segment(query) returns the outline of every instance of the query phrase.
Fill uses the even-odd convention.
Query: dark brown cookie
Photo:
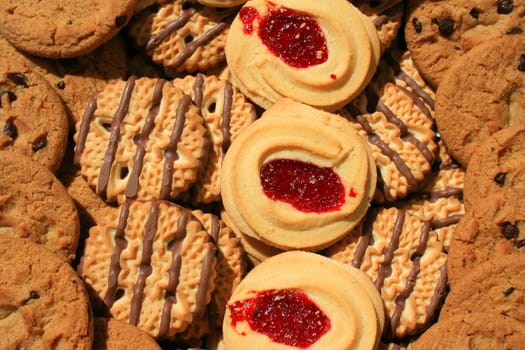
[[[0,151],[0,236],[16,236],[30,239],[45,246],[70,261],[74,259],[79,238],[79,219],[74,203],[58,179],[48,169],[24,156],[18,155],[12,152]]]
[[[522,124],[525,120],[525,34],[508,36],[480,44],[456,60],[444,76],[436,92],[435,117],[439,131],[450,154],[462,165],[466,167],[474,150],[484,143],[487,137],[505,127],[511,125]]]
[[[133,326],[128,323],[117,320],[113,318],[96,317],[94,320],[94,337],[93,350],[126,350],[130,349],[159,350],[161,349],[158,343],[147,333],[141,330],[137,327]]]
[[[445,73],[456,58],[461,56],[477,45],[485,41],[490,41],[509,34],[522,33],[525,29],[525,2],[521,0],[510,1],[506,0],[483,0],[479,1],[449,0],[435,0],[431,1],[419,0],[410,0],[408,9],[406,23],[404,30],[407,45],[424,77],[436,88],[443,79],[443,73]]]
[[[525,294],[525,255],[509,255],[494,258],[476,266],[459,281],[454,286],[447,296],[439,317],[440,321],[457,314],[479,311],[496,313],[511,317],[523,322],[525,318],[525,306],[524,302]]]
[[[506,127],[492,135],[476,149],[473,153],[465,174],[464,200],[467,210],[471,206],[477,203],[485,201],[487,196],[497,193],[525,189],[525,124]]]
[[[3,2],[0,14],[0,33],[18,49],[36,56],[51,58],[67,58],[76,57],[90,52],[116,35],[129,21],[135,10],[137,0],[114,0],[98,2],[92,2],[88,4],[84,2],[60,1],[9,0]]]
[[[46,80],[32,69],[16,60],[2,59],[0,63],[0,126],[2,131],[0,135],[0,150],[7,150],[19,153],[27,156],[54,172],[58,167],[64,155],[68,134],[68,124],[67,113],[61,100]]]
[[[75,349],[90,350],[93,340],[93,320],[88,297],[82,281],[68,263],[42,246],[27,239],[0,235],[0,335],[0,349]]]

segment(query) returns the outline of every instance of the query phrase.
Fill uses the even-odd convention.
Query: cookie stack
[[[1,348],[43,348],[246,349],[257,345],[266,349],[419,349],[473,347],[520,347],[524,340],[523,331],[523,194],[525,90],[525,5],[522,1],[464,2],[449,0],[401,0],[387,1],[147,0],[39,3],[9,0],[0,10],[0,261]]]

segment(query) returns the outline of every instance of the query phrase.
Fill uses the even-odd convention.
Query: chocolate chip
[[[422,25],[420,21],[416,18],[413,18],[412,20],[412,24],[414,28],[414,29],[417,33],[421,33],[422,31]]]
[[[115,19],[115,23],[117,27],[120,27],[124,25],[126,21],[127,17],[123,15],[119,16],[118,15]]]
[[[16,126],[13,120],[12,119],[8,119],[5,125],[3,130],[4,134],[14,140],[15,139],[18,137],[18,131]]]
[[[444,17],[438,18],[432,20],[432,23],[437,24],[440,33],[445,36],[449,36],[453,33],[455,29],[454,30],[455,23],[452,17],[448,16]]]
[[[497,11],[498,14],[508,14],[512,12],[513,10],[513,1],[511,0],[498,0]]]
[[[67,20],[66,24],[70,25],[74,23],[73,22],[72,20]]]
[[[0,107],[4,107],[2,105],[2,97],[5,95],[7,95],[9,102],[12,102],[16,100],[17,98],[16,94],[14,92],[10,91],[5,91],[0,93]]]
[[[525,245],[525,240],[521,240],[517,242],[516,247],[519,249],[523,248]]]
[[[9,79],[14,83],[19,86],[26,88],[29,86],[28,83],[26,75],[25,75],[21,73],[9,73],[8,76]]]
[[[494,178],[494,182],[500,186],[503,186],[505,181],[506,175],[506,173],[498,173]]]
[[[472,8],[469,12],[470,16],[476,19],[480,18],[479,17],[479,10],[476,8]]]
[[[46,147],[47,145],[47,138],[44,134],[43,136],[39,137],[34,143],[32,147],[33,152],[36,152]]]
[[[507,30],[506,34],[508,35],[512,35],[519,34],[523,33],[523,31],[520,27],[514,26],[516,27],[513,27],[508,30]]]
[[[518,237],[519,233],[519,229],[516,225],[509,222],[505,222],[501,224],[501,232],[504,237],[509,240]]]
[[[35,291],[30,291],[30,293],[29,298],[32,299],[38,299],[40,298],[39,294]]]
[[[503,295],[506,297],[507,297],[515,291],[515,288],[514,287],[510,287],[508,288],[503,291]]]
[[[517,67],[519,71],[525,72],[525,54],[522,54],[520,57],[519,63],[518,67]]]
[[[61,89],[62,91],[65,87],[65,82],[62,80],[60,81],[56,84],[57,88]]]

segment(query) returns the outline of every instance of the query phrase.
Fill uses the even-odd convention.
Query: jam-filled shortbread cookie
[[[367,18],[347,0],[338,0],[329,2],[309,1],[282,1],[252,0],[245,3],[232,24],[226,45],[226,57],[232,77],[232,81],[252,100],[261,107],[267,108],[282,97],[289,97],[310,105],[330,111],[337,110],[361,92],[376,70],[381,48],[376,29]]]
[[[435,115],[438,128],[445,144],[452,157],[466,168],[473,151],[484,143],[488,136],[507,126],[521,124],[525,121],[525,34],[508,36],[480,44],[456,60],[442,80],[436,92],[436,100]]]
[[[195,1],[182,0],[160,1],[158,5],[149,7],[140,12],[130,24],[127,31],[136,46],[152,59],[152,61],[164,67],[165,73],[170,76],[176,76],[182,72],[188,72],[203,71],[215,67],[225,60],[225,47],[227,34],[232,20],[236,12],[236,8],[216,8],[202,5]]]
[[[432,322],[443,300],[447,280],[446,267],[447,254],[443,252],[443,245],[436,233],[431,230],[430,223],[402,209],[394,208],[376,208],[372,207],[361,224],[351,233],[326,250],[328,257],[360,269],[368,275],[381,295],[385,304],[387,320],[383,336],[385,340],[401,339],[405,336],[419,333]]]
[[[105,89],[92,97],[81,122],[77,123],[75,161],[80,167],[82,174],[101,197],[110,202],[123,203],[127,198],[136,199],[171,199],[187,189],[197,178],[198,172],[204,161],[208,143],[202,117],[190,97],[170,83],[160,78],[131,77],[127,80],[108,85]]]
[[[393,202],[398,199],[406,197],[410,193],[416,191],[431,170],[436,157],[437,149],[435,138],[433,114],[433,93],[420,77],[413,65],[408,52],[401,53],[390,51],[385,54],[373,79],[362,94],[340,111],[340,114],[348,118],[356,128],[360,134],[366,137],[372,151],[378,170],[379,179],[374,201],[379,202]]]
[[[0,349],[74,349],[91,350],[93,339],[93,318],[88,296],[82,281],[68,263],[57,255],[42,246],[27,239],[0,235],[0,335]]]
[[[404,31],[408,47],[412,54],[416,64],[430,84],[437,87],[443,79],[443,75],[450,67],[453,61],[484,41],[491,41],[503,36],[522,33],[525,29],[525,2],[521,0],[468,1],[444,0],[425,1],[421,0],[410,0],[407,12],[407,21]]]
[[[128,323],[111,318],[103,317],[95,317],[94,322],[94,335],[93,350],[125,350],[131,348],[149,350],[160,350],[161,348],[157,342],[147,333],[137,327],[133,326]]]
[[[224,159],[221,178],[221,191],[224,208],[235,228],[247,235],[282,249],[295,249],[318,250],[330,245],[351,230],[365,214],[375,189],[376,175],[375,164],[365,140],[359,136],[347,120],[339,116],[284,98],[265,112],[262,117],[248,126],[231,145]]]
[[[525,126],[522,124],[507,127],[493,134],[478,147],[473,153],[465,174],[465,179],[464,198],[467,209],[472,205],[485,201],[487,196],[504,191],[513,191],[518,189],[525,190]]]
[[[509,317],[493,313],[479,312],[459,314],[436,323],[432,326],[420,337],[408,346],[410,350],[446,350],[469,349],[521,349],[525,341],[525,327],[523,323]]]
[[[68,120],[66,111],[60,98],[46,80],[39,74],[19,61],[7,59],[1,59],[0,66],[0,126],[2,131],[0,135],[0,150],[8,150],[22,154],[45,166],[54,172],[58,167],[63,157],[67,143],[68,131]]]
[[[235,87],[229,81],[210,75],[197,74],[196,76],[191,75],[173,80],[173,84],[191,97],[203,117],[212,143],[212,147],[208,156],[206,164],[202,169],[196,182],[190,191],[191,201],[195,203],[208,203],[220,201],[220,176],[223,157],[230,144],[246,126],[252,123],[257,117],[254,105]]]
[[[90,52],[116,35],[127,23],[133,14],[137,0],[114,0],[87,4],[61,0],[57,1],[45,2],[30,0],[10,0],[4,2],[0,14],[0,33],[17,48],[22,51],[37,56],[51,58],[64,58],[77,57]]]
[[[75,256],[78,242],[80,229],[78,213],[72,200],[59,180],[48,169],[26,157],[5,151],[0,151],[0,236],[16,236],[30,239],[55,252],[69,262],[73,260]]]
[[[476,266],[466,274],[458,282],[448,294],[440,314],[439,319],[444,320],[452,315],[468,312],[482,311],[502,314],[506,316],[512,317],[520,321],[525,321],[525,306],[523,302],[525,295],[525,255],[519,255],[517,256],[502,256],[487,261]]]
[[[483,262],[495,257],[501,257],[510,254],[523,254],[525,245],[525,204],[523,200],[525,190],[521,189],[512,191],[492,193],[482,201],[470,206],[463,217],[456,226],[450,245],[447,267],[449,279],[449,283],[452,288],[473,268]]]
[[[295,251],[280,254],[268,259],[250,271],[237,288],[228,302],[223,328],[225,349],[244,349],[251,348],[272,349],[297,348],[342,350],[347,349],[373,349],[377,344],[382,330],[379,322],[382,306],[373,302],[378,296],[370,280],[353,277],[356,269],[349,269],[344,265],[315,253]]]
[[[92,298],[96,301],[103,302],[110,315],[114,318],[137,326],[157,339],[173,338],[184,330],[204,313],[214,287],[216,256],[215,244],[199,220],[194,217],[189,210],[167,201],[127,201],[116,209],[108,209],[104,222],[91,228],[86,242],[79,270],[80,274],[92,291]]]

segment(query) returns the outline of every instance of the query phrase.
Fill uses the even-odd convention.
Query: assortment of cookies
[[[396,349],[519,348],[525,341],[524,309],[525,185],[525,1],[468,2],[452,0],[329,1],[235,0],[129,0],[82,3],[59,1],[36,5],[34,1],[7,1],[0,16],[0,348],[89,349],[149,348],[154,349]]]

